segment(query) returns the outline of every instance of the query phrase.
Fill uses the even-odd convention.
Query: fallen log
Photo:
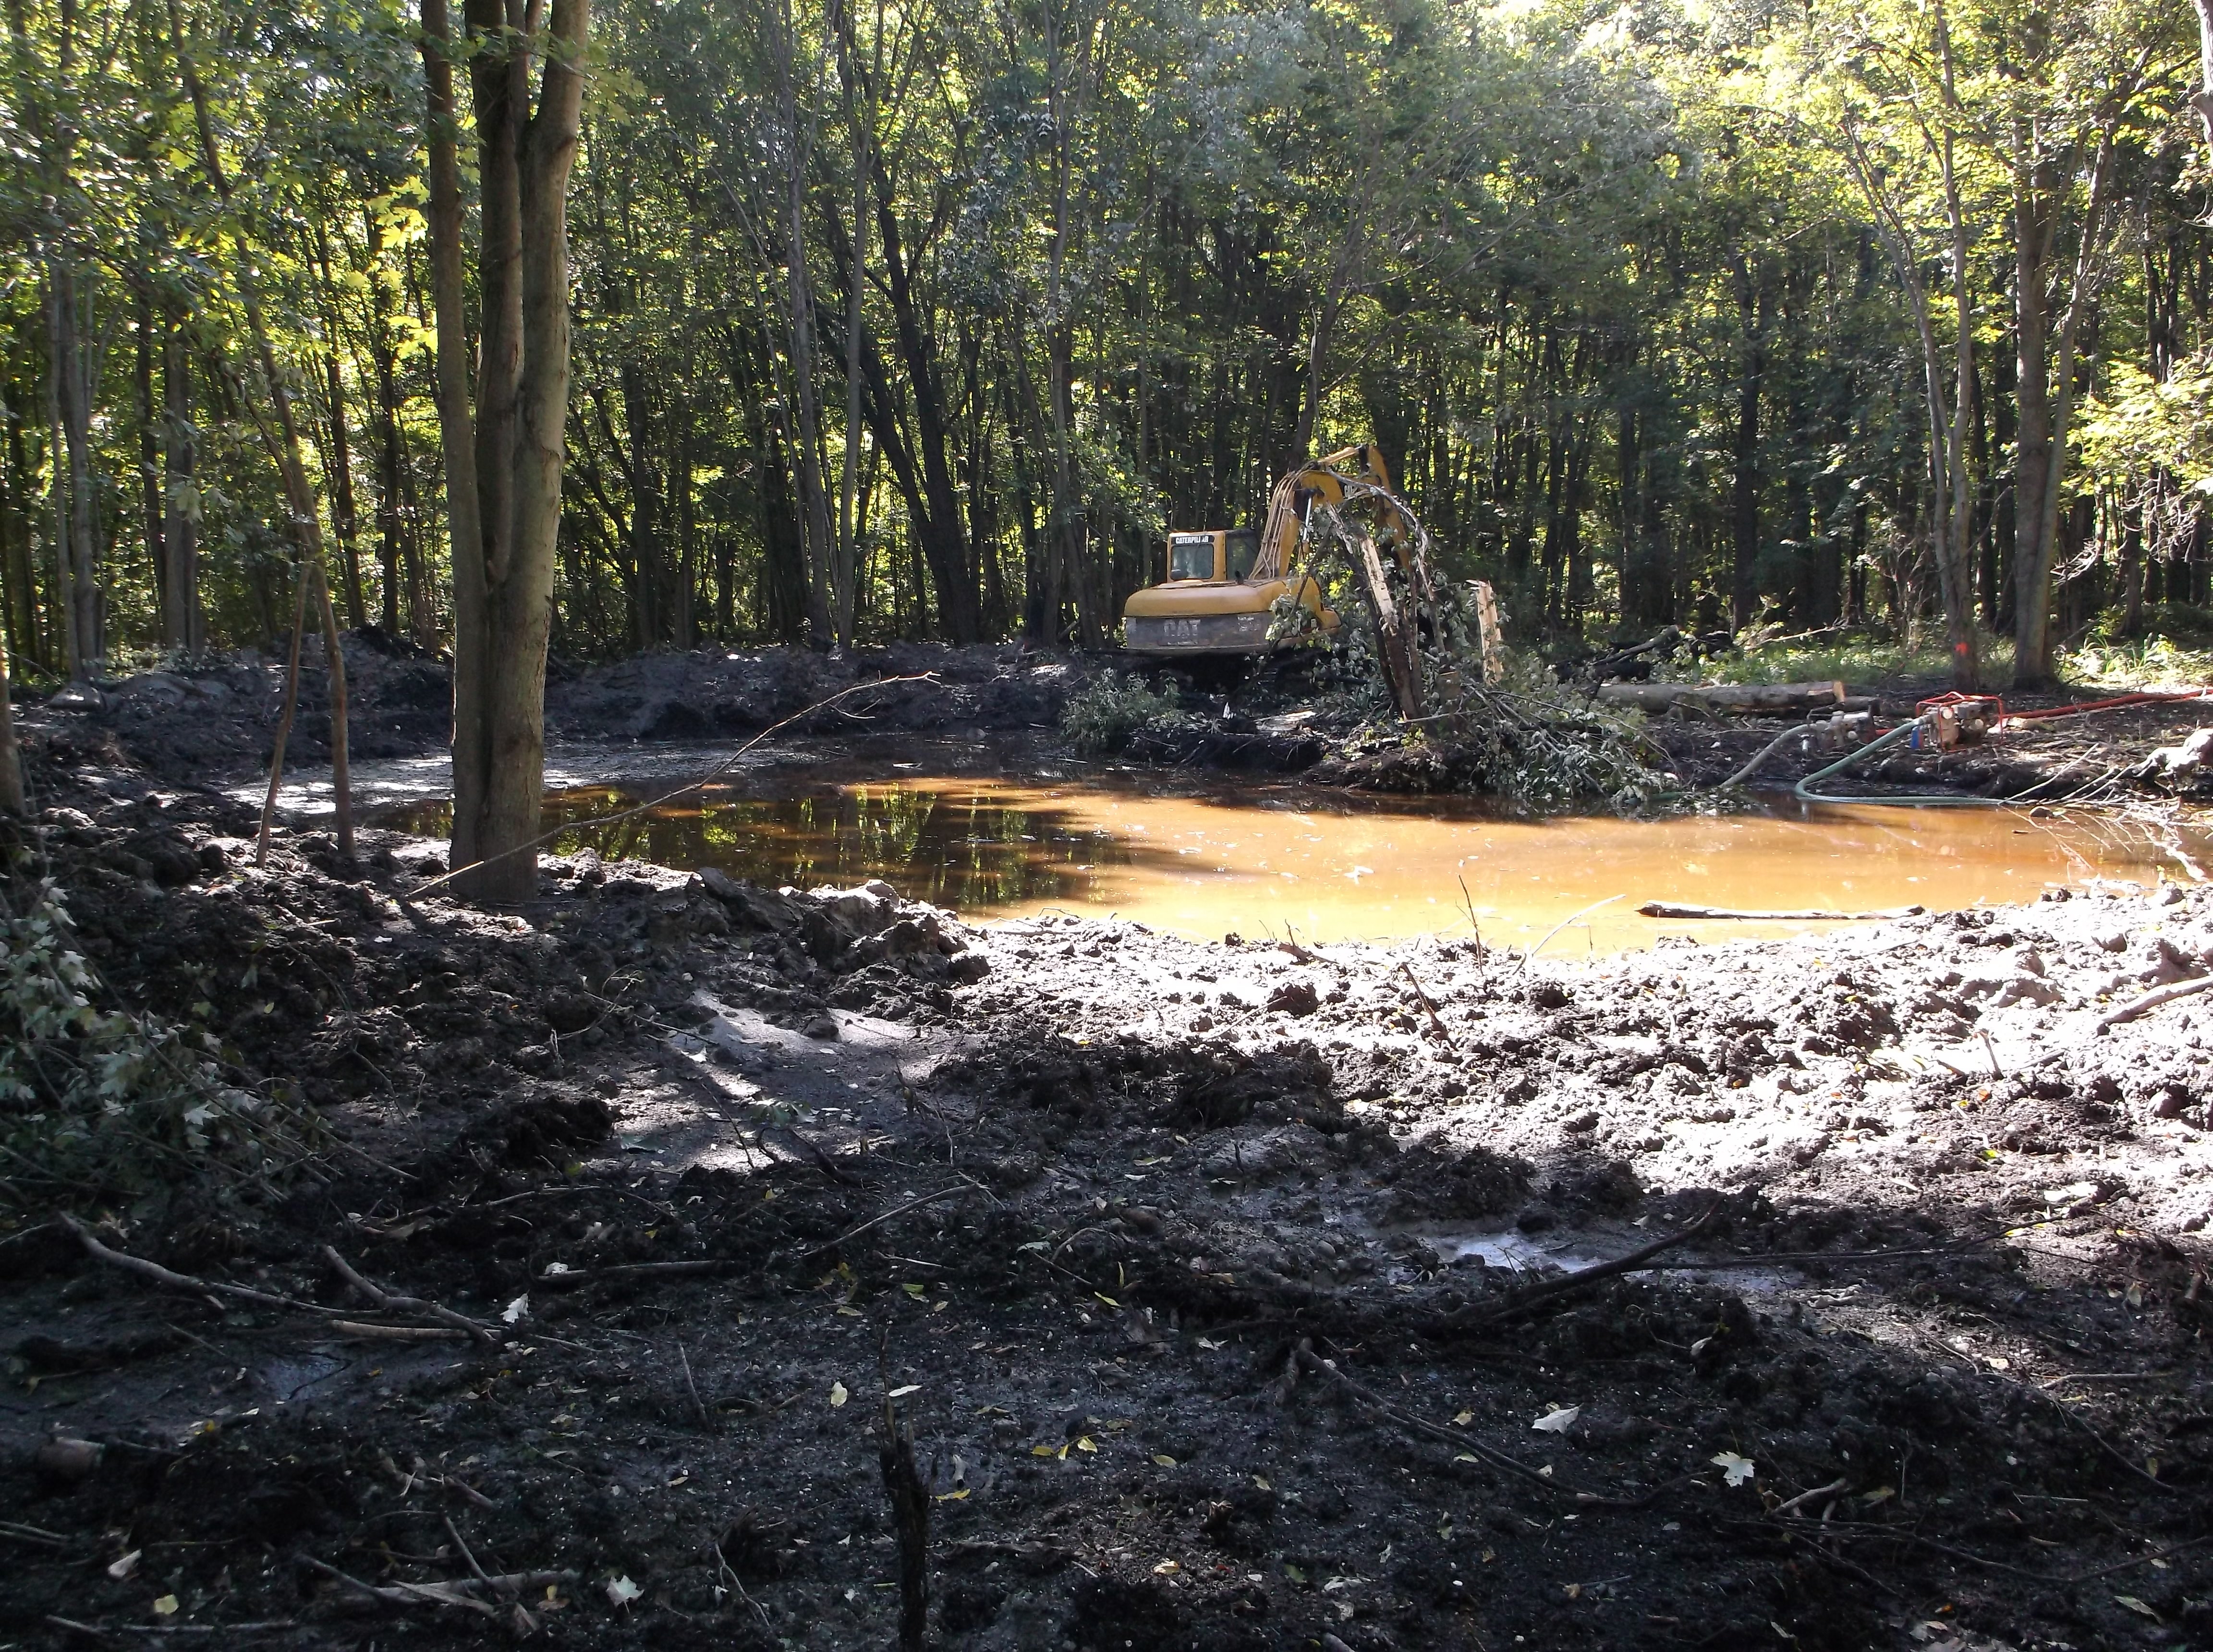
[[[1804,910],[1741,910],[1655,901],[1647,902],[1637,909],[1645,917],[1684,919],[1762,921],[1869,921],[1894,919],[1922,915],[1926,908],[1917,905],[1854,912],[1813,909]]]
[[[1841,680],[1782,684],[1694,684],[1621,681],[1601,684],[1596,694],[1601,704],[1659,715],[1680,708],[1725,715],[1798,714],[1840,707],[1847,701],[1846,686]]]

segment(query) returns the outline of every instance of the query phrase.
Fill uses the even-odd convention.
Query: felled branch
[[[425,1314],[486,1344],[496,1344],[502,1339],[489,1327],[435,1302],[421,1299],[393,1295],[360,1275],[332,1247],[324,1247],[325,1256],[350,1286],[381,1310]]]
[[[381,1326],[350,1320],[347,1310],[289,1296],[180,1273],[151,1261],[115,1250],[101,1241],[78,1219],[62,1212],[58,1218],[94,1259],[167,1288],[212,1300],[224,1298],[314,1315],[330,1321],[333,1328],[348,1334],[409,1339],[462,1334],[495,1346],[503,1339],[489,1328],[444,1308],[417,1299],[393,1296],[370,1284],[326,1247],[326,1253],[345,1278],[380,1308],[428,1314],[446,1322],[443,1327]]]
[[[549,1587],[575,1587],[580,1575],[573,1571],[554,1570],[497,1575],[430,1584],[399,1582],[385,1586],[372,1585],[308,1554],[297,1554],[299,1563],[384,1604],[399,1606],[454,1606],[497,1618],[499,1612],[479,1595],[486,1591],[507,1600]]]

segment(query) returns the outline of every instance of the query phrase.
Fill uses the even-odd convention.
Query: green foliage
[[[86,960],[70,944],[70,924],[60,890],[48,880],[27,887],[11,906],[0,906],[0,1143],[18,1192],[27,1198],[131,1196],[207,1171],[255,1175],[301,1151],[301,1134],[282,1109],[223,1082],[206,1055],[190,1049],[185,1034],[150,1016],[101,1006],[101,984]]]
[[[1784,638],[1717,656],[1685,674],[1691,680],[1756,684],[1838,680],[1864,685],[1893,679],[1948,679],[1950,658],[1940,636],[1903,645],[1888,633],[1861,631],[1804,638]],[[2011,665],[2011,642],[1984,631],[1980,638],[1980,655],[1994,680],[2003,681]]]
[[[2200,356],[2177,365],[2165,381],[2158,381],[2132,364],[2119,362],[2109,369],[2106,386],[2083,409],[2075,433],[2086,479],[2098,486],[2121,487],[2156,472],[2164,472],[2179,487],[2199,494],[2213,493],[2213,357]]]
[[[2192,539],[2213,460],[2204,283],[2205,163],[2185,98],[2195,69],[2187,11],[2134,0],[1738,7],[1269,3],[1073,0],[856,12],[811,0],[777,10],[687,0],[606,0],[594,9],[590,101],[571,204],[575,364],[553,635],[570,655],[805,636],[810,595],[847,580],[862,640],[966,633],[1101,643],[1171,527],[1249,524],[1295,455],[1375,438],[1434,533],[1441,574],[1496,583],[1529,643],[1734,625],[1761,599],[1795,631],[1869,612],[1903,635],[1932,609],[1930,382],[1956,386],[1958,338],[1943,326],[1958,211],[1973,347],[1977,533],[2006,492],[2017,200],[2043,215],[2046,284],[2061,296],[2081,254],[2098,300],[2086,399],[2068,444],[2103,548],[2133,533],[2167,558]],[[0,401],[18,415],[0,474],[7,639],[30,673],[59,667],[51,500],[71,485],[43,411],[55,372],[46,293],[73,282],[94,412],[84,478],[116,660],[160,641],[144,466],[197,537],[213,644],[270,642],[288,621],[289,558],[257,368],[242,345],[241,275],[259,271],[325,515],[344,619],[384,619],[439,647],[447,569],[423,214],[424,88],[410,10],[381,0],[323,7],[22,0],[0,124]],[[2100,133],[2114,144],[2105,241],[2079,243]],[[210,187],[185,70],[195,71],[231,198]],[[189,475],[162,462],[173,435],[193,451]],[[1913,288],[1939,325],[1926,361]],[[174,341],[182,412],[164,406]],[[847,381],[857,288],[859,384]]]
[[[2110,621],[2075,649],[2060,654],[2058,663],[2062,679],[2081,686],[2116,692],[2199,689],[2213,683],[2213,617],[2200,610],[2154,611],[2147,615],[2143,635],[2133,638],[2114,636]]]
[[[1517,807],[1537,812],[1557,812],[1598,803],[1623,814],[1647,814],[1676,801],[1680,789],[1657,764],[1666,759],[1643,733],[1643,717],[1635,711],[1617,711],[1560,685],[1534,656],[1515,652],[1499,683],[1457,685],[1450,691],[1448,728],[1472,754],[1470,789],[1498,797]]]
[[[1094,679],[1070,698],[1064,708],[1060,728],[1077,752],[1088,756],[1110,755],[1126,750],[1135,735],[1151,723],[1179,716],[1177,692],[1174,683],[1165,683],[1157,691],[1147,686],[1142,678],[1106,673]]]

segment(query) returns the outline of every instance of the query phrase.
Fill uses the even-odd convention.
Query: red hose
[[[2207,698],[2213,690],[2201,689],[2185,691],[2161,691],[2137,692],[2087,703],[2023,711],[2007,712],[2003,721],[2008,725],[2042,720],[2064,718],[2137,705],[2199,700]]]

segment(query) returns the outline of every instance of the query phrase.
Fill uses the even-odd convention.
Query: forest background
[[[1250,523],[1274,479],[1299,456],[1373,437],[1434,533],[1452,573],[1497,584],[1517,635],[1561,650],[1662,625],[1809,631],[1841,622],[1931,643],[1962,679],[2042,680],[2083,640],[2188,629],[2213,591],[2213,241],[2198,17],[2149,0],[600,0],[588,46],[562,39],[561,9],[478,4],[431,59],[469,64],[515,43],[583,84],[569,210],[572,377],[551,609],[554,649],[574,657],[768,641],[1112,642],[1122,599],[1157,575],[1167,527]],[[425,27],[448,39],[443,1],[9,0],[0,172],[0,610],[17,679],[99,674],[210,647],[277,644],[291,629],[302,555],[322,555],[342,623],[448,648],[454,627],[439,411]],[[481,153],[462,100],[446,132],[479,236]],[[473,238],[453,341],[481,344],[483,246]]]

